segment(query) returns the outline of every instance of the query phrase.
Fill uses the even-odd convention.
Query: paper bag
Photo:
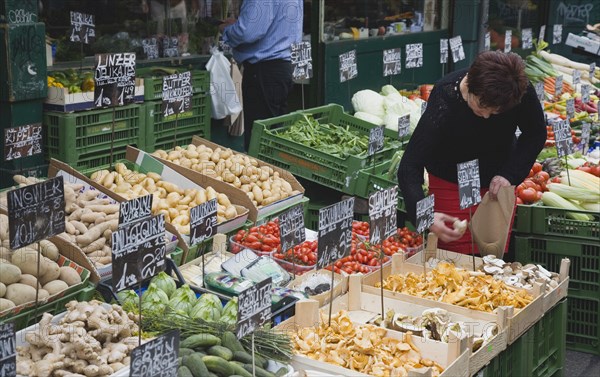
[[[486,193],[473,216],[470,224],[470,228],[473,238],[477,245],[481,256],[492,254],[499,258],[502,258],[507,245],[512,225],[516,199],[514,186],[507,186],[500,189],[497,200],[492,200],[487,192]]]

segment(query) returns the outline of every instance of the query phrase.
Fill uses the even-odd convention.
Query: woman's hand
[[[511,185],[509,181],[505,178],[501,176],[497,175],[492,178],[489,188],[490,198],[494,200],[497,200],[497,195],[501,187],[505,187]]]
[[[434,215],[434,221],[429,230],[437,235],[440,240],[447,243],[460,239],[464,235],[458,230],[453,228],[446,225],[446,223],[452,224],[456,220],[461,220],[457,218],[443,213],[435,212]]]

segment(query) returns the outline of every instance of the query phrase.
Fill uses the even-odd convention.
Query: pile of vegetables
[[[53,243],[46,240],[40,241],[41,256],[38,251],[38,243],[12,251],[8,247],[8,219],[6,215],[0,214],[0,240],[4,246],[0,246],[0,313],[27,303],[36,302],[36,287],[39,288],[38,301],[45,302],[48,298],[82,282],[81,275],[72,267],[57,264],[60,257],[58,247]],[[37,268],[38,258],[40,263],[39,276]]]
[[[154,214],[164,214],[165,221],[173,225],[181,234],[188,235],[190,231],[190,223],[189,212],[191,208],[216,198],[218,202],[217,211],[217,223],[221,223],[234,218],[238,216],[237,210],[224,193],[218,193],[211,187],[195,189],[182,189],[173,183],[163,180],[160,175],[152,172],[146,174],[130,170],[122,163],[116,163],[113,171],[101,170],[93,173],[89,178],[128,200],[152,194],[154,198],[152,208]]]
[[[321,124],[310,115],[303,114],[301,119],[300,119],[290,126],[282,130],[273,130],[272,132],[282,138],[311,147],[329,155],[344,159],[350,156],[362,157],[366,157],[368,152],[369,138],[369,134],[361,134],[356,131],[349,130],[348,127],[344,127],[329,123],[327,124]],[[384,148],[400,148],[400,142],[386,137],[384,140]]]
[[[54,316],[45,312],[36,329],[26,332],[25,337],[26,345],[17,347],[17,374],[32,377],[65,376],[69,375],[78,376],[95,377],[112,375],[130,364],[130,352],[138,346],[138,328],[135,317],[129,314],[117,305],[110,306],[97,301],[83,302],[71,301],[66,305],[67,311],[57,323],[52,323]]]
[[[244,247],[251,249],[261,255],[273,252],[281,252],[279,221],[276,219],[262,225],[250,227],[249,229],[241,229],[230,239],[236,243],[230,245],[230,252],[237,255]]]
[[[230,149],[215,148],[214,150],[204,145],[198,146],[191,144],[185,147],[177,147],[172,151],[157,150],[152,155],[201,173],[227,183],[242,190],[247,194],[257,207],[268,205],[282,199],[298,194],[299,192],[293,189],[288,181],[269,166],[261,164],[258,160],[240,153],[234,152]]]
[[[296,264],[302,266],[315,266],[317,259],[317,252],[318,244],[316,240],[312,241],[305,241],[284,252],[277,252],[272,255],[274,259]],[[283,265],[284,268],[288,267],[287,265]]]
[[[170,311],[193,320],[201,319],[207,322],[218,322],[235,325],[237,318],[237,299],[232,299],[223,307],[220,299],[215,294],[204,293],[198,299],[195,292],[189,286],[184,284],[178,289],[173,278],[164,272],[160,272],[151,281],[147,289],[142,295],[141,299],[142,305],[142,312],[144,315],[152,311],[164,312],[165,311]],[[131,290],[118,292],[118,297],[124,308],[130,311],[137,312],[139,304],[139,296],[135,291]]]

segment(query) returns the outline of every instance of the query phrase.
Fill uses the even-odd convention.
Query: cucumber
[[[189,337],[184,340],[180,344],[180,348],[190,348],[195,349],[193,348],[210,347],[216,345],[221,345],[221,340],[217,337],[210,334],[197,334]]]
[[[277,377],[281,377],[287,374],[289,371],[288,367],[281,367],[280,369],[275,372],[275,374]]]
[[[244,377],[253,377],[251,372],[248,372],[245,368],[244,370],[243,364],[241,364],[237,362],[229,362],[229,363],[233,369],[235,374]]]
[[[250,353],[237,351],[233,353],[233,360],[241,362],[245,364],[252,364],[252,357]],[[258,355],[255,354],[255,359],[256,365],[266,368],[269,362]]]
[[[229,349],[225,347],[216,345],[208,349],[208,354],[211,355],[220,357],[230,362],[233,358],[233,352]]]
[[[207,368],[202,359],[203,355],[199,353],[194,353],[194,354],[187,356],[184,361],[184,365],[189,369],[194,377],[203,377],[207,376],[209,372]]]
[[[187,367],[183,366],[179,368],[177,374],[178,377],[193,377],[192,373],[191,372]]]
[[[180,348],[179,351],[179,356],[181,357],[190,355],[195,352],[194,351],[194,350],[190,348]]]
[[[277,377],[272,373],[258,366],[255,366],[255,373],[256,377]],[[253,368],[252,364],[245,364],[244,367],[247,371],[251,373],[253,372]]]
[[[237,338],[233,332],[227,331],[225,332],[224,332],[221,339],[222,341],[221,345],[228,348],[229,349],[233,352],[240,351],[246,351],[241,343]]]
[[[234,374],[232,366],[226,360],[216,356],[209,355],[202,358],[208,370],[222,377],[228,377],[233,374]]]

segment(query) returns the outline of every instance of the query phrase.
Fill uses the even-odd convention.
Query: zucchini
[[[228,361],[231,361],[233,357],[233,352],[229,349],[225,347],[217,345],[208,349],[208,354],[211,355],[220,357]]]
[[[197,334],[189,337],[184,340],[180,344],[180,348],[192,348],[192,349],[204,347],[210,347],[216,345],[221,345],[221,340],[217,337],[210,334]]]
[[[241,364],[237,362],[229,362],[229,363],[233,369],[235,374],[244,377],[253,377],[251,372],[248,372],[245,368],[244,370],[243,364]]]
[[[195,352],[194,351],[194,350],[190,348],[180,348],[179,351],[179,356],[181,357],[190,355]]]
[[[233,353],[233,360],[238,361],[244,364],[250,364],[250,366],[253,362],[252,359],[252,355],[246,352],[243,352],[237,351]],[[266,368],[268,364],[268,360],[266,360],[260,356],[255,353],[255,357],[256,365],[261,366],[264,368]]]
[[[187,367],[183,366],[179,368],[177,374],[178,377],[193,377],[192,373],[191,372]]]
[[[228,348],[229,349],[233,352],[240,351],[245,351],[244,347],[243,346],[234,333],[230,331],[225,331],[222,336],[222,343],[221,345]]]
[[[178,358],[178,367],[180,367],[184,364],[182,362],[182,358],[180,355]]]
[[[258,366],[255,366],[255,373],[256,377],[277,377],[272,373]],[[252,364],[245,364],[244,367],[247,371],[251,373],[253,372],[253,368]]]
[[[184,365],[189,369],[194,377],[203,377],[207,376],[209,372],[207,368],[202,359],[203,355],[199,353],[194,353],[194,354],[187,356],[184,361]]]
[[[207,376],[208,377],[220,377],[214,373],[210,372],[209,372]]]
[[[234,374],[232,366],[226,360],[216,356],[209,355],[202,358],[208,370],[222,377],[228,377],[233,374]]]

